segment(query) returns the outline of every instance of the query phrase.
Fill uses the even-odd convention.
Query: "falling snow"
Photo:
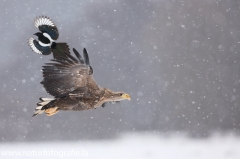
[[[64,140],[81,140],[87,141],[95,139],[113,139],[125,132],[135,133],[148,131],[161,133],[165,135],[178,132],[187,133],[189,137],[204,139],[216,132],[222,134],[229,132],[233,134],[239,134],[240,126],[240,100],[239,96],[240,84],[240,1],[188,0],[179,1],[159,0],[142,0],[134,2],[128,0],[118,1],[114,0],[68,1],[29,1],[23,1],[1,1],[0,10],[1,17],[0,32],[1,36],[0,41],[1,52],[0,65],[1,84],[0,123],[0,141],[5,142],[16,142],[41,141],[56,142]],[[60,35],[59,42],[67,42],[71,48],[82,50],[85,46],[89,53],[91,65],[94,71],[94,78],[101,87],[109,88],[115,91],[124,91],[131,95],[132,101],[123,101],[119,104],[110,104],[103,108],[79,112],[61,112],[51,117],[43,115],[32,118],[33,112],[40,97],[50,97],[40,83],[42,79],[42,65],[50,60],[51,56],[42,56],[33,53],[27,43],[27,39],[31,37],[36,38],[33,34],[38,31],[33,22],[34,18],[40,15],[45,15],[50,17],[59,29]],[[230,146],[228,156],[234,155]],[[198,150],[193,152],[198,154]]]

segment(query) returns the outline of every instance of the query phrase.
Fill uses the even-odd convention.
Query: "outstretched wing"
[[[92,69],[90,65],[88,57],[84,56],[85,60],[83,61],[81,56],[74,48],[74,52],[77,58],[76,58],[69,54],[66,54],[66,58],[62,56],[58,58],[60,59],[50,60],[56,62],[54,63],[46,63],[46,64],[43,68],[43,76],[44,78],[42,82],[41,82],[48,93],[52,95],[56,98],[64,96],[81,97],[88,97],[94,92],[98,90],[99,90],[99,88],[92,76]],[[87,60],[89,65],[84,64]]]
[[[56,43],[56,47],[53,49],[51,49],[51,50],[53,54],[53,58],[59,60],[57,59],[61,59],[61,57],[63,57],[67,58],[67,55],[65,54],[70,54],[70,50],[68,44],[66,43]]]
[[[45,55],[49,55],[51,52],[51,48],[47,46],[45,47],[41,46],[38,42],[38,41],[32,38],[30,38],[28,42],[32,50],[36,53]]]
[[[48,33],[52,39],[53,40],[57,40],[59,36],[59,33],[57,28],[50,18],[49,18],[45,16],[40,16],[36,18],[34,23],[37,28],[42,32],[44,33]]]

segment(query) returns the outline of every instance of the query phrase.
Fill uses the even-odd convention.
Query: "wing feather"
[[[40,45],[39,45],[38,41],[32,38],[31,37],[28,41],[29,45],[34,52],[38,54],[48,55],[52,52],[51,51],[50,47],[44,47]]]
[[[59,42],[61,43],[56,43],[56,47],[52,49],[51,50],[53,54],[53,58],[55,59],[59,59],[63,58],[67,56],[66,54],[70,54],[70,50],[68,45],[67,43]]]
[[[75,48],[73,48],[73,52],[74,52],[78,59],[81,64],[84,64],[84,60],[83,59],[79,53]]]
[[[37,28],[42,32],[44,33],[48,33],[52,39],[53,40],[57,40],[59,36],[59,34],[58,30],[56,26],[52,21],[51,19],[45,16],[40,16],[36,18],[34,23]]]
[[[84,60],[86,65],[89,66],[90,66],[90,63],[87,51],[84,47],[83,52]]]
[[[70,54],[67,54],[68,58],[69,58],[76,63],[79,63],[79,61]]]
[[[92,73],[91,75],[92,70],[91,66],[85,64],[83,61],[79,60],[81,56],[80,56],[75,52],[74,52],[77,58],[73,57],[72,55],[68,54],[67,53],[65,57],[61,57],[58,59],[53,59],[51,63],[46,63],[42,70],[43,74],[43,81],[41,82],[48,93],[52,95],[57,98],[60,97],[68,95],[68,96],[79,97],[88,97],[91,92],[97,92],[93,90],[98,90],[99,88],[97,84],[93,78]],[[84,61],[89,63],[89,59],[87,54],[87,60]],[[86,57],[86,55],[83,56]]]

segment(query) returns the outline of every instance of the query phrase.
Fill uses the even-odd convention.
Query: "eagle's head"
[[[131,99],[130,95],[124,92],[114,92],[109,89],[105,88],[105,92],[103,98],[104,102],[115,102],[127,99],[127,100],[131,100]]]
[[[112,96],[110,96],[110,99],[114,100],[112,101],[116,101],[127,100],[125,99],[130,100],[131,100],[131,99],[130,95],[124,92],[114,92]]]
[[[130,100],[131,100],[131,99],[130,95],[124,92],[113,92],[109,90],[106,92],[105,93],[105,102],[115,102],[123,100],[127,100],[125,99]]]

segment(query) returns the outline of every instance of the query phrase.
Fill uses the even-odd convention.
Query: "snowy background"
[[[90,156],[99,154],[99,158],[106,156],[102,151],[108,151],[119,154],[130,152],[125,158],[132,158],[131,154],[141,155],[142,158],[170,158],[181,157],[181,151],[184,158],[192,158],[189,154],[193,154],[197,158],[210,158],[215,154],[219,158],[240,158],[239,146],[240,114],[240,75],[240,4],[238,0],[185,0],[179,1],[171,0],[109,0],[49,1],[45,0],[39,1],[10,1],[0,0],[0,46],[1,50],[0,67],[0,75],[1,79],[0,88],[0,147],[4,150],[23,148],[30,149],[34,147],[42,149],[48,145],[58,145],[62,149],[69,147],[66,145],[80,145],[81,149],[85,147]],[[121,90],[130,94],[133,100],[93,110],[78,112],[61,112],[49,118],[44,115],[31,118],[39,97],[50,97],[39,83],[42,79],[41,66],[49,60],[52,56],[41,56],[33,53],[26,41],[31,37],[37,38],[33,35],[38,31],[33,24],[34,18],[40,15],[49,16],[57,26],[60,32],[59,42],[67,42],[71,48],[75,48],[80,51],[86,46],[89,53],[91,64],[94,70],[94,77],[100,86],[109,88],[115,91]],[[115,145],[122,151],[111,150]],[[135,144],[138,150],[131,150]]]

